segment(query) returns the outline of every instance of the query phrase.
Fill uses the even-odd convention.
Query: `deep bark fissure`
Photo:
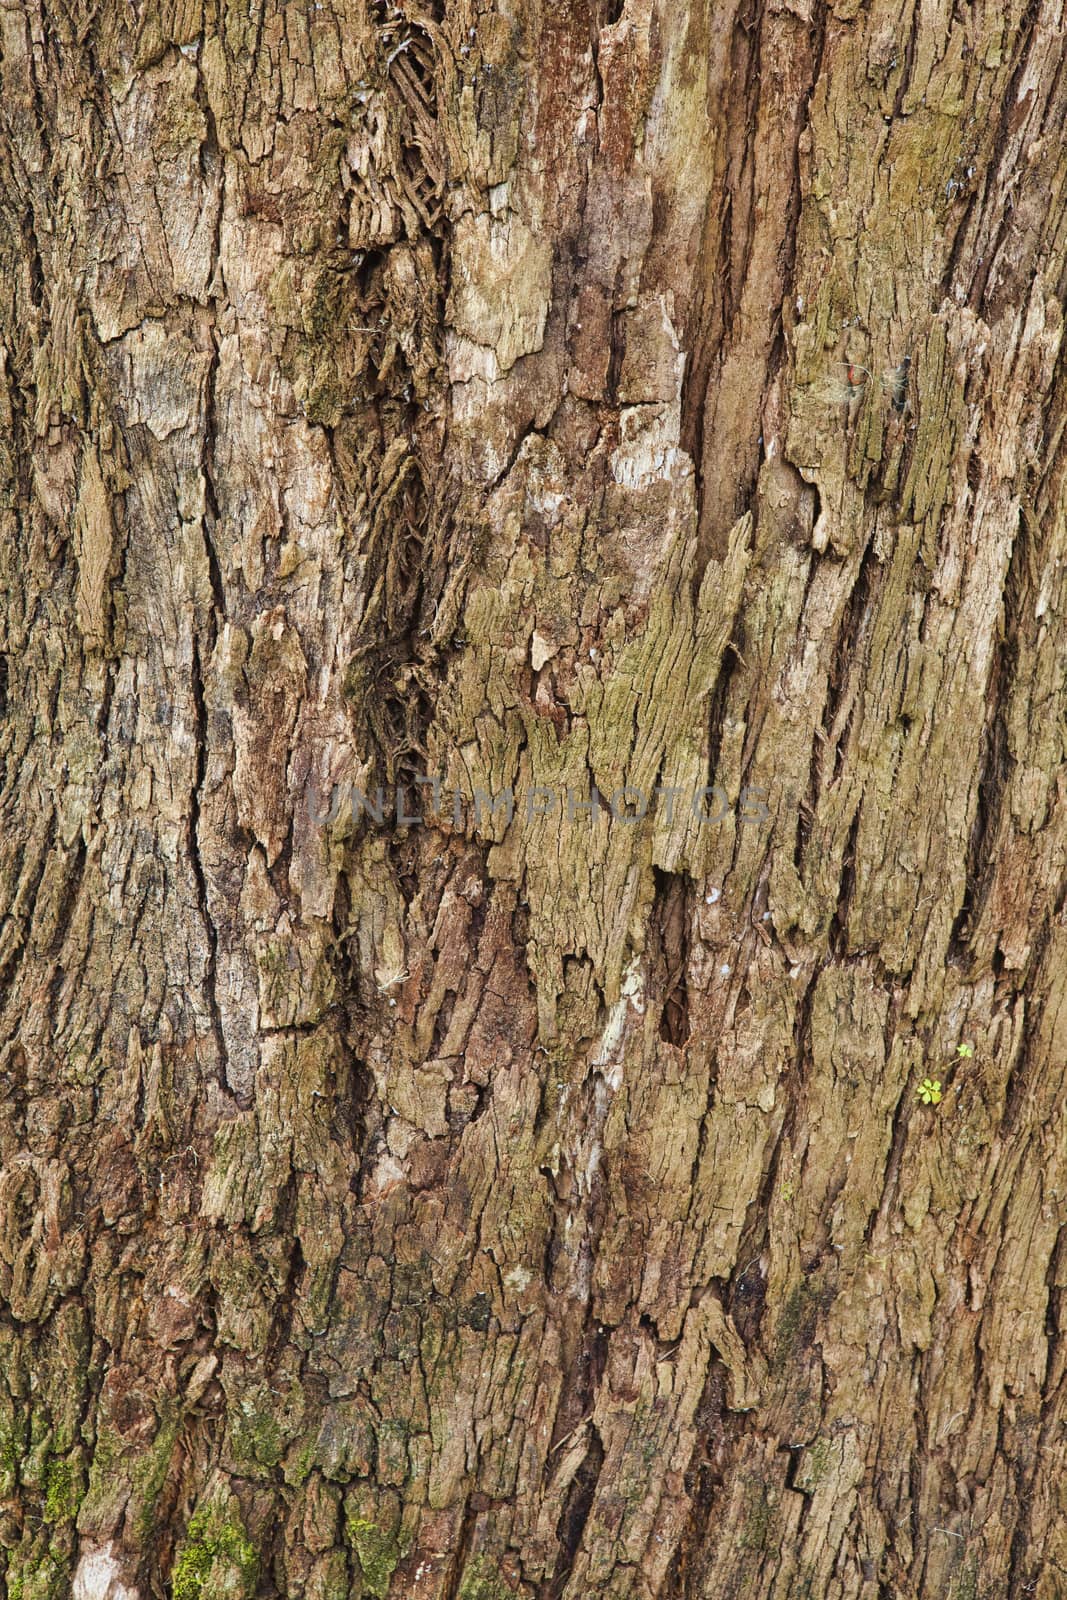
[[[208,721],[200,662],[199,645],[194,637],[192,663],[192,693],[197,721],[195,778],[191,795],[188,829],[189,860],[197,890],[198,906],[208,950],[205,978],[205,990],[216,1048],[220,1084],[226,1088],[228,1055],[216,989],[219,943],[218,930],[211,912],[207,879],[202,861],[199,834],[202,799],[206,777],[208,738]]]

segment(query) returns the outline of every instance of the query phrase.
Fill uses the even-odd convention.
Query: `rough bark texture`
[[[5,716],[0,874],[0,1574],[9,1600],[409,1597],[413,1600],[824,1600],[1067,1595],[1065,1410],[1067,917],[1065,354],[1067,78],[1061,0],[965,5],[813,0],[454,0],[0,0],[0,496]],[[380,825],[329,797],[440,775],[445,799],[432,826]],[[721,785],[731,809],[716,826],[660,801],[642,821],[610,816],[613,792]],[[598,816],[475,814],[477,790],[604,796]]]

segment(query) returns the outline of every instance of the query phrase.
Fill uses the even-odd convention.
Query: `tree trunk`
[[[0,874],[0,1583],[9,1598],[393,1600],[888,1600],[1066,1596],[1067,675],[1066,58],[1060,8],[643,0],[3,0],[0,4],[0,496],[5,706]]]

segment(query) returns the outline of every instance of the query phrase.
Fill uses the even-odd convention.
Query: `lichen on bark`
[[[24,0],[0,4],[0,1353],[0,1585],[22,1600],[205,1600],[216,1595],[439,1600],[1060,1595],[1067,1563],[1063,1408],[1067,1046],[1064,213],[1062,20],[1051,2],[990,12],[811,3],[718,9],[690,0],[315,0]],[[331,802],[336,794],[431,799],[432,779],[448,798],[420,827]],[[551,810],[489,807],[503,792],[549,796]],[[613,796],[658,793],[643,817],[616,815]],[[692,793],[726,796],[720,821],[702,821]]]

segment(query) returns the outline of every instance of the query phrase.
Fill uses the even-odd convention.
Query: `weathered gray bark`
[[[1067,80],[1060,6],[726,5],[697,0],[461,0],[442,8],[359,0],[0,0],[0,499],[5,701],[0,902],[0,1581],[11,1600],[389,1596],[418,1600],[967,1597],[1067,1595],[1064,1339],[1067,1023],[1064,365]],[[426,827],[378,823],[331,799],[441,776],[443,804]],[[624,786],[661,795],[643,819],[612,818],[607,803]],[[718,784],[730,803],[724,821],[700,822],[688,798]],[[603,810],[527,814],[536,786]],[[475,797],[512,788],[518,810],[476,816]]]

